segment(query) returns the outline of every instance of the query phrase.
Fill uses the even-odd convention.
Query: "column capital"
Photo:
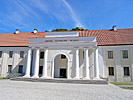
[[[40,49],[40,47],[35,47],[36,49]]]
[[[43,47],[43,49],[48,49],[48,47]]]
[[[74,47],[74,49],[79,49],[79,47]]]
[[[32,49],[32,47],[27,47],[28,49]]]
[[[96,46],[94,46],[92,47],[98,49],[100,47]]]

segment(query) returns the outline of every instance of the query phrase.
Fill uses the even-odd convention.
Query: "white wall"
[[[25,69],[25,62],[27,50],[27,47],[0,47],[0,51],[2,51],[2,58],[0,58],[1,70],[1,71],[0,73],[1,77],[6,77],[8,74],[8,65],[12,65],[12,71],[13,73],[17,73],[18,71],[18,67],[19,65],[23,65],[23,72],[26,72],[24,71]],[[24,58],[20,58],[20,51],[24,51]],[[13,51],[13,57],[11,58],[9,58],[9,51]]]

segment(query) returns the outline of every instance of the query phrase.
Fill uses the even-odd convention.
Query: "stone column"
[[[35,62],[34,69],[33,78],[39,78],[39,74],[38,76],[39,72],[39,59],[40,53],[39,48],[36,48],[35,58]]]
[[[79,48],[75,48],[74,53],[75,54],[74,57],[74,77],[75,79],[79,79]]]
[[[123,81],[122,77],[121,68],[121,51],[118,47],[116,50],[115,48],[116,61],[116,82],[122,82]]]
[[[15,50],[13,56],[13,64],[12,69],[12,73],[17,73],[17,68],[19,56],[18,58],[18,52],[19,51]]]
[[[30,77],[30,73],[31,61],[31,49],[28,49],[27,56],[26,69],[25,75],[22,77],[28,77],[26,78]]]
[[[89,63],[88,52],[88,48],[84,48],[84,77],[85,79],[89,79]]]
[[[98,54],[98,48],[96,48],[98,47],[94,48],[94,60],[95,72],[95,78],[97,79],[101,78],[99,76],[99,67]]]
[[[42,77],[40,78],[47,78],[47,63],[48,53],[48,49],[46,47],[44,50],[44,54],[43,67]]]
[[[8,51],[6,50],[4,50],[2,56],[1,69],[1,76],[2,78],[7,76],[7,70],[8,64],[7,66],[8,60]]]
[[[131,77],[133,83],[133,50],[132,48],[130,52],[131,56]]]

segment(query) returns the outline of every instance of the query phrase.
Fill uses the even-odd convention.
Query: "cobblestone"
[[[4,80],[0,80],[0,100],[133,100],[133,92],[132,90],[128,90],[122,89],[117,86],[111,84],[107,85],[102,85],[84,84],[76,84],[58,83],[54,83],[36,82],[28,82],[18,81]]]

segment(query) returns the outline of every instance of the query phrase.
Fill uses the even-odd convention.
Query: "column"
[[[131,78],[133,83],[133,50],[132,48],[130,52],[131,58],[131,72],[130,70],[131,73]]]
[[[84,77],[85,79],[89,79],[89,63],[88,52],[88,48],[84,48]]]
[[[34,69],[33,78],[39,78],[39,74],[38,76],[39,72],[39,59],[40,53],[39,48],[36,48],[35,59]]]
[[[99,79],[99,67],[98,54],[98,48],[94,48],[94,62],[95,70],[94,68],[95,72],[95,78],[98,79]]]
[[[121,52],[119,51],[121,51],[118,47],[116,50],[115,48],[116,61],[116,82],[122,82],[122,78],[121,69]]]
[[[40,78],[47,78],[47,63],[48,53],[48,49],[46,47],[44,50],[44,54],[43,67],[42,77]]]
[[[1,77],[6,77],[7,75],[7,69],[8,65],[7,67],[8,57],[8,52],[9,51],[5,50],[2,55],[1,70]]]
[[[12,69],[12,73],[17,73],[17,68],[19,56],[18,58],[18,52],[19,51],[15,50],[13,56],[13,64]]]
[[[79,48],[75,48],[74,53],[75,54],[74,57],[74,77],[75,79],[79,79]]]
[[[27,56],[26,69],[25,75],[22,77],[28,77],[26,78],[30,77],[30,73],[31,61],[31,49],[28,49]]]

